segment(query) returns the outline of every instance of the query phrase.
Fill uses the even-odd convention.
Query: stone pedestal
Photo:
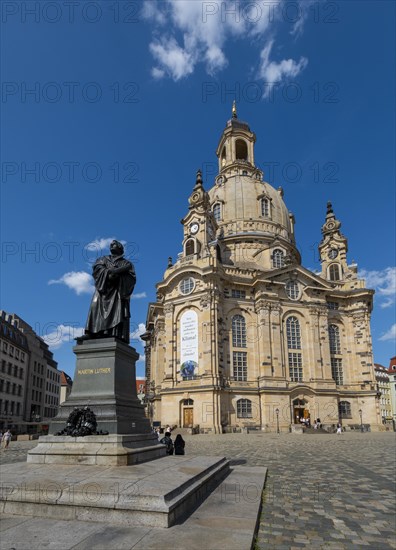
[[[98,422],[97,431],[106,431],[110,434],[149,434],[151,430],[149,419],[144,416],[144,409],[136,395],[136,385],[135,364],[140,355],[126,343],[113,338],[87,340],[83,341],[75,346],[73,350],[77,357],[74,381],[72,391],[67,401],[61,404],[57,415],[50,424],[49,433],[54,434],[64,429],[69,415],[75,407],[80,408],[88,406],[95,414]]]
[[[166,446],[158,443],[158,437],[154,434],[139,434],[135,435],[113,435],[80,437],[60,436],[41,436],[36,447],[28,451],[27,462],[35,464],[89,465],[108,466],[126,466],[145,462],[166,456]]]

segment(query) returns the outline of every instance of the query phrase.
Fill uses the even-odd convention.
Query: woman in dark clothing
[[[185,442],[180,434],[179,433],[176,437],[174,444],[175,454],[176,455],[184,455],[185,453],[185,449],[184,451],[185,446]]]

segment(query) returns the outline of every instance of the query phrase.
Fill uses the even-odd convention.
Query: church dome
[[[232,119],[228,121],[220,139],[216,153],[219,160],[219,174],[216,178],[214,186],[208,191],[211,208],[222,236],[227,241],[237,240],[241,243],[245,241],[251,243],[255,239],[270,246],[280,244],[284,246],[285,253],[294,256],[299,262],[299,254],[295,247],[294,228],[294,217],[288,210],[283,199],[283,191],[281,187],[276,189],[263,180],[263,172],[254,164],[254,146],[256,137],[247,123],[237,119],[235,105]]]

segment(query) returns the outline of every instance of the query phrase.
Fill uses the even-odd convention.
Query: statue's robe
[[[129,344],[130,298],[136,282],[135,272],[132,263],[121,256],[110,256],[100,257],[95,263],[93,267],[93,277],[95,281],[95,292],[91,303],[86,326],[86,332],[98,337],[109,336],[114,336],[121,339]],[[116,278],[110,278],[110,269],[126,268],[126,270],[116,276]]]

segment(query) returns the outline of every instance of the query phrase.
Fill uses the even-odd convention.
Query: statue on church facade
[[[97,338],[115,337],[129,344],[130,318],[130,300],[136,281],[134,266],[130,261],[124,258],[124,247],[119,241],[113,240],[110,245],[110,255],[99,257],[93,265],[93,277],[95,281],[95,292],[90,307],[84,335],[81,340]]]

